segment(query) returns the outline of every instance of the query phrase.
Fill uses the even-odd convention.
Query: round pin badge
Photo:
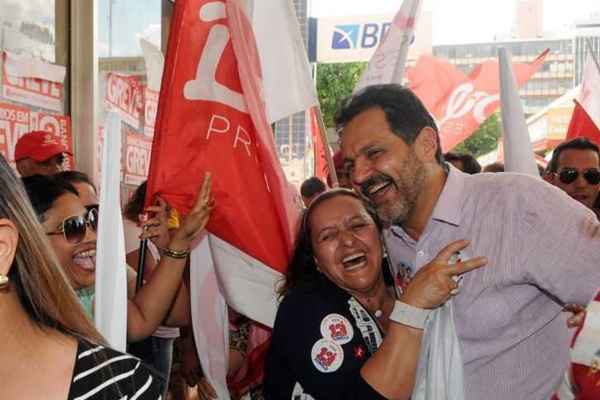
[[[349,322],[343,315],[333,313],[328,315],[322,320],[320,330],[323,337],[332,340],[339,345],[343,345],[350,342],[353,338],[354,334],[353,326]]]
[[[330,339],[323,338],[319,340],[313,345],[311,353],[311,359],[317,370],[323,373],[329,373],[337,371],[343,363],[344,354],[342,347]]]

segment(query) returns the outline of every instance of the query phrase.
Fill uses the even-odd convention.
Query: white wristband
[[[389,317],[389,319],[397,323],[409,326],[418,329],[424,329],[426,321],[431,311],[432,310],[419,308],[396,300],[393,309]]]

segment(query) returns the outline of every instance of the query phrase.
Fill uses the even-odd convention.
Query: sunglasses
[[[570,168],[566,168],[558,173],[558,177],[563,184],[570,184],[576,181],[579,177],[580,173],[577,169]],[[581,172],[586,181],[591,185],[595,185],[600,183],[600,170],[593,168]]]
[[[47,233],[47,235],[63,235],[66,241],[72,244],[77,244],[82,242],[86,234],[88,225],[93,231],[97,231],[98,219],[98,212],[96,208],[91,208],[83,215],[69,217],[63,220],[57,231]]]

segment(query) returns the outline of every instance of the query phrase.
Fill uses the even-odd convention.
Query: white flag
[[[147,82],[148,88],[154,91],[160,91],[160,88],[164,66],[164,57],[159,47],[144,38],[140,38],[140,46],[142,50],[146,68]]]
[[[272,123],[318,104],[318,100],[306,52],[293,6],[292,0],[259,0],[252,3],[252,22],[259,54],[263,80],[263,85],[268,121]]]
[[[505,48],[499,48],[500,91],[501,111],[503,130],[503,140],[505,164],[505,172],[517,172],[539,177],[539,172],[535,161],[533,149],[530,139],[523,109],[517,86],[512,69],[511,64],[510,56]]]
[[[97,328],[106,339],[111,347],[124,352],[126,348],[127,326],[127,283],[124,233],[120,204],[121,119],[115,112],[108,112],[103,150],[101,188],[99,207],[99,220],[97,240],[95,295],[95,323]]]
[[[600,128],[600,68],[597,61],[594,58],[591,52],[590,52],[587,57],[586,63],[583,71],[583,75],[580,93],[577,100],[585,110],[596,126]]]
[[[369,62],[367,69],[364,72],[354,90],[356,92],[370,85],[393,83],[402,84],[407,57],[410,46],[413,42],[416,23],[421,10],[422,0],[404,0],[403,4],[398,12],[395,16],[387,33]]]

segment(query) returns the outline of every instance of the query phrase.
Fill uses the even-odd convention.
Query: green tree
[[[334,117],[339,105],[340,101],[351,95],[354,88],[367,64],[365,63],[341,63],[337,64],[319,64],[317,68],[317,90],[325,125],[328,127],[334,127]]]
[[[494,113],[480,125],[480,127],[467,139],[452,150],[459,153],[467,153],[472,155],[477,158],[492,151],[497,147],[499,138],[501,137],[501,123],[498,114]]]

